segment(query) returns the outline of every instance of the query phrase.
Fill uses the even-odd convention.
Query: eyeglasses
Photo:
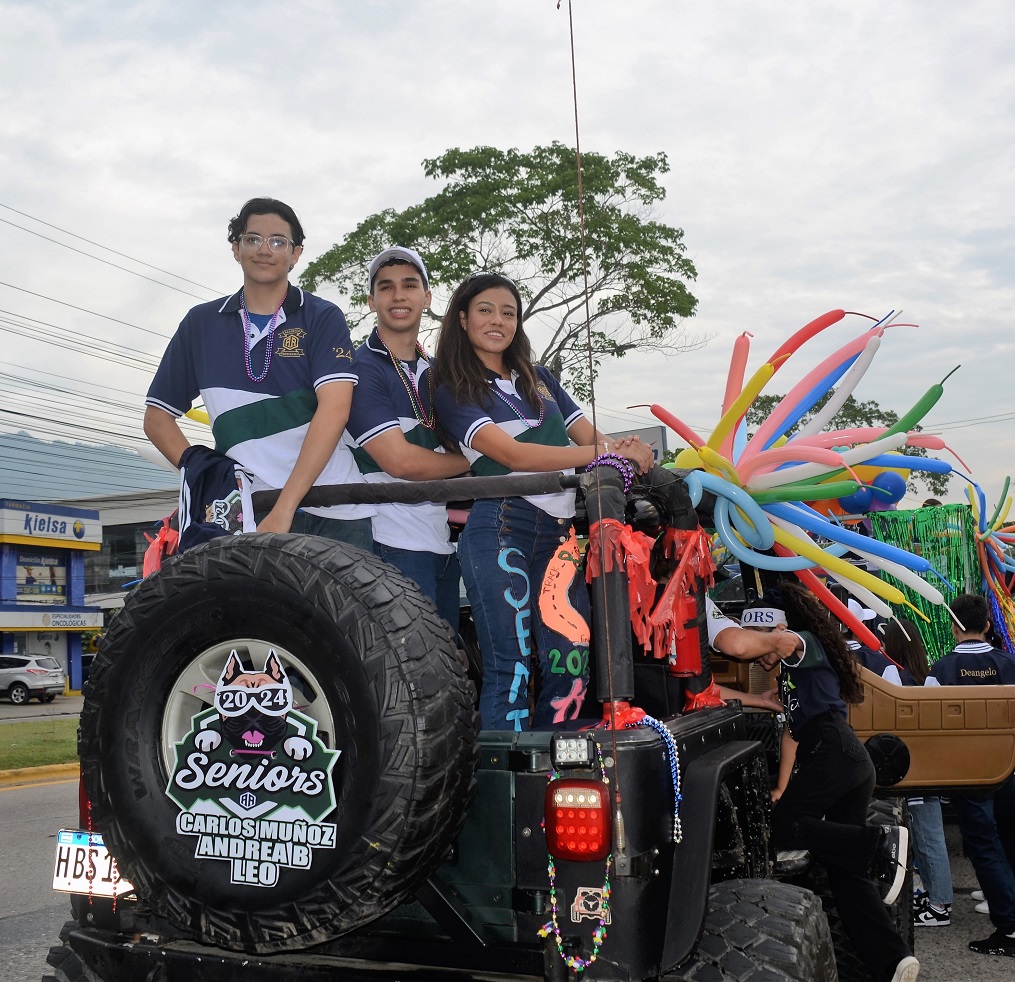
[[[277,235],[270,236],[266,239],[259,235],[252,233],[245,233],[240,236],[238,240],[241,248],[251,251],[257,251],[265,241],[267,242],[270,252],[286,251],[292,243],[286,236]]]

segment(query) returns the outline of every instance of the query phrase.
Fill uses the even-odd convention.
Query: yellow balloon
[[[704,466],[698,452],[689,447],[683,449],[676,455],[675,462],[676,467],[684,469],[700,469]]]
[[[757,396],[773,376],[776,368],[771,362],[766,362],[757,371],[734,402],[720,420],[706,442],[709,447],[717,450],[736,425]]]
[[[708,446],[699,449],[699,455],[705,468],[711,471],[737,487],[741,487],[742,483],[732,463],[725,457]]]
[[[844,560],[830,555],[809,540],[802,539],[773,524],[776,541],[798,555],[805,557],[830,571],[838,577],[847,579],[862,586],[891,603],[910,606],[903,592],[867,572],[856,567]]]

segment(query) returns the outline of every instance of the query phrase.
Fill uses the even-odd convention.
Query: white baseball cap
[[[864,622],[871,620],[877,617],[876,612],[870,609],[865,607],[853,598],[849,598],[847,602],[847,606],[850,613],[854,615],[859,621]]]
[[[372,293],[375,278],[380,268],[393,261],[407,263],[415,267],[422,277],[424,288],[429,289],[428,275],[422,259],[417,252],[406,247],[394,246],[384,250],[371,260],[368,269],[368,292]]]

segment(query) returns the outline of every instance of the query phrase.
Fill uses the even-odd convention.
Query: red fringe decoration
[[[668,528],[664,534],[663,545],[664,554],[669,558],[679,558],[679,562],[649,618],[651,629],[651,651],[655,658],[667,657],[686,635],[685,624],[696,617],[695,580],[702,580],[707,588],[714,580],[715,566],[711,556],[709,536],[700,528],[685,530]],[[692,666],[685,666],[680,674],[696,674],[701,671],[700,660],[695,671]]]
[[[163,518],[163,523],[155,537],[143,533],[150,544],[145,553],[143,563],[143,576],[146,577],[155,572],[161,567],[164,558],[174,555],[177,551],[179,536],[178,531],[170,527],[170,517]]]
[[[650,572],[650,557],[654,542],[652,538],[614,519],[604,519],[590,526],[586,582],[606,573],[621,569],[627,574],[632,627],[636,638],[643,647],[648,647],[651,639],[651,629],[648,619],[655,597],[657,585]]]

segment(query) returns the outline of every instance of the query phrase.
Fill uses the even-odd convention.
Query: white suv
[[[63,669],[58,660],[52,656],[30,654],[22,655],[0,654],[0,695],[6,695],[14,705],[24,705],[33,697],[38,697],[41,702],[50,702],[65,691],[65,678]]]

